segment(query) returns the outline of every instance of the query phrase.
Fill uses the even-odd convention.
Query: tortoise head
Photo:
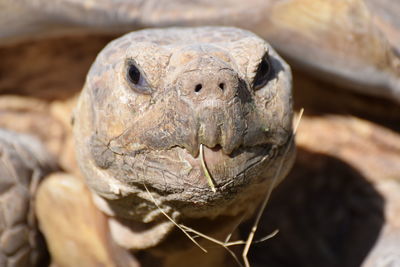
[[[105,200],[117,216],[150,223],[160,216],[144,186],[150,190],[162,209],[171,215],[194,218],[245,213],[252,209],[242,203],[249,201],[255,202],[271,185],[272,178],[279,174],[278,180],[282,179],[292,164],[294,152],[291,136],[292,132],[291,75],[288,66],[265,41],[249,32],[233,28],[217,27],[200,28],[179,28],[146,30],[130,33],[112,42],[103,49],[92,66],[75,112],[74,132],[79,164],[90,188]],[[277,175],[277,167],[282,160],[287,167]],[[210,177],[217,191],[212,191],[208,182]],[[205,153],[200,158],[200,148],[202,144]],[[289,153],[283,153],[289,145]]]

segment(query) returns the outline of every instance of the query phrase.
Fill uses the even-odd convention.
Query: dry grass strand
[[[246,243],[242,253],[242,258],[245,264],[245,267],[250,267],[250,264],[247,257],[250,247],[253,242],[254,236],[258,226],[259,222],[267,204],[269,200],[276,181],[280,174],[283,166],[284,158],[283,156],[278,166],[278,168],[273,178],[271,186],[268,189],[267,193],[257,214],[256,219],[254,223],[246,241]],[[295,136],[304,111],[303,107],[299,113],[298,118],[295,125],[292,136],[291,136],[287,146],[284,152],[284,157],[289,151],[290,145],[292,142]]]

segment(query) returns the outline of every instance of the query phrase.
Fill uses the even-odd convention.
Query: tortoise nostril
[[[202,84],[197,84],[195,87],[195,92],[199,92],[202,88]]]
[[[224,83],[220,83],[219,86],[221,90],[224,90],[225,86],[225,84]]]

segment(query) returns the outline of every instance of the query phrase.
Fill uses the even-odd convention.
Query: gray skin
[[[56,1],[34,0],[0,0],[0,44],[42,37],[72,35],[84,33],[121,33],[137,29],[152,27],[179,26],[222,25],[239,27],[253,31],[268,41],[295,66],[321,78],[361,93],[384,97],[400,102],[400,64],[399,53],[400,35],[398,10],[400,6],[398,1],[365,0],[353,0],[342,3],[334,0],[299,1],[289,0],[268,1],[262,0],[252,0],[244,2],[239,0],[231,0],[211,1],[207,0],[193,1],[177,0],[115,1],[111,0],[95,1],[83,1],[61,0]]]
[[[292,136],[292,105],[290,68],[265,41],[250,32],[234,28],[218,27],[178,28],[147,30],[130,33],[112,42],[103,49],[92,66],[74,113],[74,131],[77,159],[88,186],[95,195],[96,204],[104,212],[114,218],[111,229],[115,242],[127,248],[145,248],[156,244],[165,238],[173,225],[166,219],[161,210],[168,214],[177,221],[225,216],[229,216],[233,222],[250,216],[268,189],[283,179],[289,170],[294,158],[294,146]],[[139,244],[124,243],[115,224],[122,220],[150,224],[153,230],[151,238]],[[254,88],[254,81],[263,57],[269,62],[270,70],[266,83],[259,88]],[[200,163],[199,150],[200,143],[205,147],[204,158],[215,184],[216,192],[212,192]],[[128,78],[130,65],[135,65],[140,72],[140,78],[136,84]],[[155,206],[144,185],[151,191],[160,208]],[[278,166],[281,162],[286,167],[278,174]],[[216,225],[214,230],[225,225]]]

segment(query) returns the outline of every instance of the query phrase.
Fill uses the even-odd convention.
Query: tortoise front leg
[[[0,266],[9,267],[19,267],[40,265],[44,259],[44,247],[38,234],[36,223],[33,211],[33,201],[37,186],[41,179],[51,171],[54,171],[55,167],[54,161],[39,141],[31,136],[0,129]]]
[[[51,175],[41,184],[37,194],[36,209],[40,228],[44,234],[49,248],[53,263],[58,266],[139,266],[136,260],[128,252],[116,246],[111,240],[108,228],[107,217],[94,206],[90,192],[81,180],[71,175],[63,173],[56,173]]]

